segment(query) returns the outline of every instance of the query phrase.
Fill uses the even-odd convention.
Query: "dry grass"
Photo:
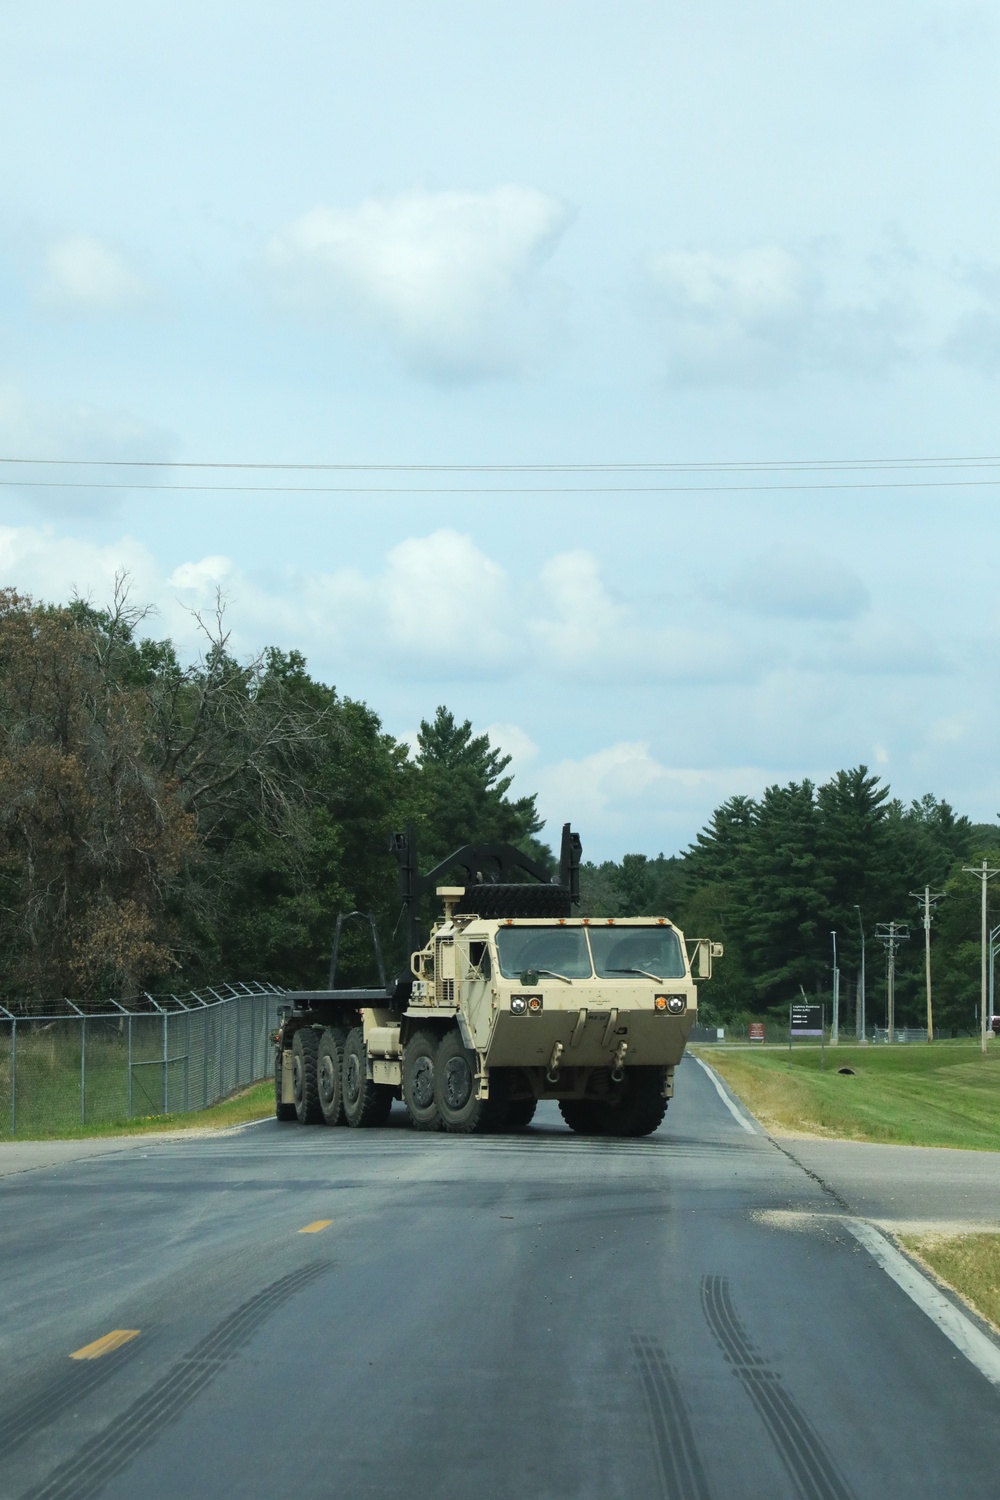
[[[986,1232],[957,1235],[945,1234],[899,1235],[900,1243],[937,1276],[957,1291],[966,1302],[1000,1332],[1000,1234]]]

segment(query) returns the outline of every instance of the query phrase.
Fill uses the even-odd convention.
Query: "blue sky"
[[[4,458],[412,465],[393,473],[0,466],[0,581],[47,598],[106,597],[120,567],[186,650],[196,649],[191,614],[224,588],[234,643],[246,653],[270,641],[304,650],[315,673],[371,703],[402,737],[443,701],[514,753],[520,790],[537,790],[551,829],[572,818],[592,856],[680,849],[724,796],[865,761],[907,798],[931,789],[982,820],[1000,811],[996,486],[1000,469],[451,473],[444,465],[705,464],[982,457],[1000,455],[1000,242],[998,216],[1000,17],[989,5],[756,3],[385,3],[46,4],[7,0],[0,7],[0,450]]]

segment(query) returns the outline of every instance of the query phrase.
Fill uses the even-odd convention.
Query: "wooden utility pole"
[[[927,1042],[933,1041],[933,1022],[930,953],[930,929],[934,909],[944,893],[932,893],[929,887],[925,886],[923,892],[911,892],[910,894],[918,903],[922,910],[922,920],[925,937],[925,967],[927,1022]]]

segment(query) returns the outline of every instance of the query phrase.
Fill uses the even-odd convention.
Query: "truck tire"
[[[625,1072],[627,1089],[617,1106],[609,1106],[609,1134],[621,1137],[639,1137],[651,1134],[661,1125],[669,1103],[663,1096],[664,1069],[655,1067],[638,1067]]]
[[[298,1121],[303,1124],[318,1123],[322,1117],[319,1102],[316,1071],[318,1036],[312,1026],[301,1026],[295,1032],[292,1044],[292,1060],[294,1107]]]
[[[317,1085],[320,1109],[325,1123],[330,1126],[343,1124],[343,1055],[347,1034],[343,1027],[325,1028],[320,1038],[317,1055]]]
[[[476,1061],[474,1053],[465,1047],[456,1028],[445,1033],[438,1048],[436,1064],[435,1097],[443,1128],[450,1133],[467,1134],[482,1133],[502,1126],[509,1110],[506,1083],[500,1071],[490,1079],[490,1098],[481,1100],[476,1097]]]
[[[511,1100],[508,1105],[506,1118],[502,1128],[506,1131],[515,1132],[525,1129],[533,1119],[537,1108],[537,1099],[533,1098]]]
[[[343,1050],[342,1085],[343,1109],[345,1123],[352,1128],[370,1128],[384,1125],[392,1106],[392,1090],[389,1086],[377,1084],[367,1077],[367,1051],[361,1026],[348,1031]]]
[[[278,1049],[275,1060],[275,1116],[278,1121],[287,1122],[296,1118],[296,1110],[294,1104],[282,1103],[282,1083],[283,1051]]]
[[[581,1099],[559,1100],[559,1108],[564,1121],[573,1132],[593,1136],[605,1135],[609,1133],[611,1107],[603,1102]]]
[[[414,1032],[405,1044],[402,1067],[402,1098],[414,1129],[425,1131],[436,1131],[442,1126],[437,1097],[436,1083],[439,1037],[434,1031],[421,1029]]]

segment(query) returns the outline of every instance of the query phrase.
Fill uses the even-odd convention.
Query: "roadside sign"
[[[791,1035],[806,1036],[823,1036],[823,1009],[822,1005],[800,1004],[791,1004],[790,1009],[790,1023],[789,1027]]]
[[[757,1042],[764,1043],[765,1039],[765,1022],[751,1022],[749,1025],[749,1041],[752,1043]]]

